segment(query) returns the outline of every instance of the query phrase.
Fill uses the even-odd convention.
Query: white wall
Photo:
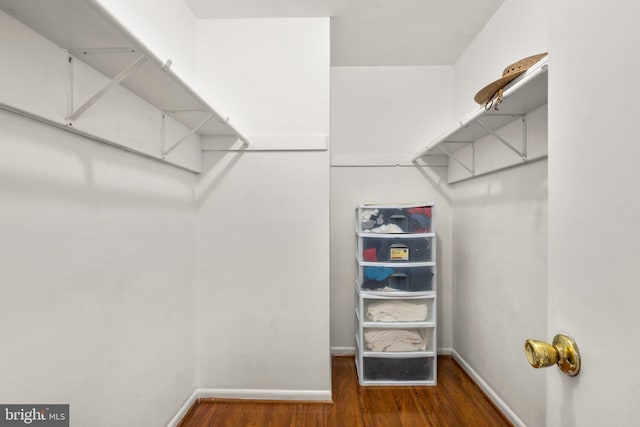
[[[640,184],[638,172],[640,149],[637,141],[640,87],[634,72],[640,65],[640,58],[634,54],[640,41],[640,4],[627,0],[614,3],[590,2],[588,6],[578,1],[553,2],[550,12],[550,54],[553,61],[550,75],[549,160],[549,292],[547,341],[559,332],[566,332],[575,339],[581,351],[583,364],[580,374],[574,378],[563,376],[557,368],[547,368],[547,426],[629,426],[638,424],[638,372],[634,356],[640,349],[640,343],[636,337],[640,322],[638,307],[640,303],[640,265],[636,259],[640,249]]]
[[[208,154],[207,159],[213,163],[218,162],[212,173],[218,179],[199,187],[204,193],[199,210],[199,256],[200,260],[198,302],[199,321],[198,374],[200,388],[214,389],[217,395],[225,395],[224,389],[234,389],[244,397],[284,397],[270,391],[287,392],[296,399],[330,398],[329,321],[328,153],[248,153],[223,155]],[[223,172],[219,172],[220,164],[231,165]]]
[[[546,331],[547,231],[547,161],[540,161],[453,185],[454,200],[453,231],[453,308],[454,312],[453,347],[520,419],[530,426],[545,418],[545,387],[544,376],[530,368],[523,353],[523,343],[528,338],[543,337]]]
[[[3,296],[0,300],[0,326],[4,343],[0,358],[0,401],[16,404],[50,402],[70,404],[72,425],[106,426],[127,424],[142,426],[165,425],[195,387],[195,290],[194,257],[195,216],[193,209],[193,175],[0,110],[0,145],[4,148],[0,164],[0,251],[2,262],[0,273]]]
[[[213,105],[230,117],[230,122],[242,130],[251,141],[253,147],[259,146],[261,137],[328,136],[329,79],[325,54],[329,51],[328,41],[323,38],[325,33],[328,37],[327,18],[312,18],[300,19],[271,19],[197,20],[198,85],[204,98],[210,99]],[[304,148],[300,138],[297,147]]]
[[[411,159],[419,149],[449,126],[451,119],[450,113],[451,67],[333,67],[331,71],[331,160],[331,344],[334,351],[348,351],[354,348],[355,321],[354,316],[355,303],[354,288],[355,275],[354,244],[354,210],[357,205],[365,203],[394,203],[435,202],[438,240],[438,347],[451,348],[451,257],[451,212],[448,185],[441,175],[446,173],[446,169],[421,169],[412,165]]]
[[[210,152],[205,154],[205,173],[200,177],[197,188],[199,231],[198,346],[199,386],[213,396],[269,398],[330,399],[329,306],[329,157],[327,151],[305,151],[309,135],[329,135],[329,20],[315,19],[207,20],[198,22],[198,77],[207,94],[220,96],[230,111],[242,112],[243,129],[256,140],[285,141],[294,151],[267,151],[238,153]]]
[[[538,161],[533,163],[452,185],[454,210],[453,223],[453,310],[454,314],[453,347],[464,360],[493,391],[510,412],[513,422],[537,426],[546,413],[546,389],[544,375],[528,367],[522,348],[526,339],[544,335],[546,330],[547,234],[547,161]],[[454,65],[454,118],[466,115],[478,106],[472,101],[475,93],[486,84],[500,77],[503,68],[521,58],[547,50],[547,2],[507,0]],[[529,136],[532,144],[546,143],[546,119],[536,113],[528,123]]]
[[[393,165],[397,164],[412,165],[411,160],[419,150],[449,127],[451,122],[451,98],[452,68],[448,66],[398,66],[394,67],[332,67],[332,139],[331,156],[333,165]]]

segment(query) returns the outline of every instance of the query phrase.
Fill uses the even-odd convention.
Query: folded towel
[[[421,351],[425,351],[429,340],[425,333],[424,337],[418,330],[398,329],[369,329],[364,332],[364,339],[366,347],[371,351],[382,352],[400,352]]]
[[[367,320],[385,322],[401,322],[426,321],[428,313],[427,305],[423,302],[419,303],[402,300],[383,300],[370,303],[367,305],[366,314]]]

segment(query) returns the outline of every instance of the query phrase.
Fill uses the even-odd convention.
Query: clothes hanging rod
[[[137,150],[132,148],[97,136],[80,130],[72,126],[46,118],[42,116],[25,111],[0,102],[0,109],[17,115],[58,129],[66,132],[98,142],[102,143],[111,147],[135,154],[144,158],[151,160],[180,169],[186,171],[193,173],[200,173],[202,172],[171,161],[160,158],[148,153]]]

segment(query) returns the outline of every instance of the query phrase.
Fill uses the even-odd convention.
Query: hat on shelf
[[[547,55],[547,53],[543,53],[524,58],[510,65],[505,68],[500,79],[496,80],[482,88],[474,97],[475,102],[482,105],[484,104],[486,108],[490,108],[494,98],[498,97],[497,103],[501,102],[502,91],[505,86],[519,76],[525,72],[540,60]]]

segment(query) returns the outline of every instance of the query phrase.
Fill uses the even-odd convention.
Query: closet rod
[[[8,105],[0,102],[0,110],[4,110],[22,117],[33,120],[40,123],[57,128],[66,132],[76,135],[120,149],[154,161],[186,171],[198,174],[202,172],[164,159],[156,157],[148,153],[137,150],[117,143],[79,130],[76,128],[26,111]]]

